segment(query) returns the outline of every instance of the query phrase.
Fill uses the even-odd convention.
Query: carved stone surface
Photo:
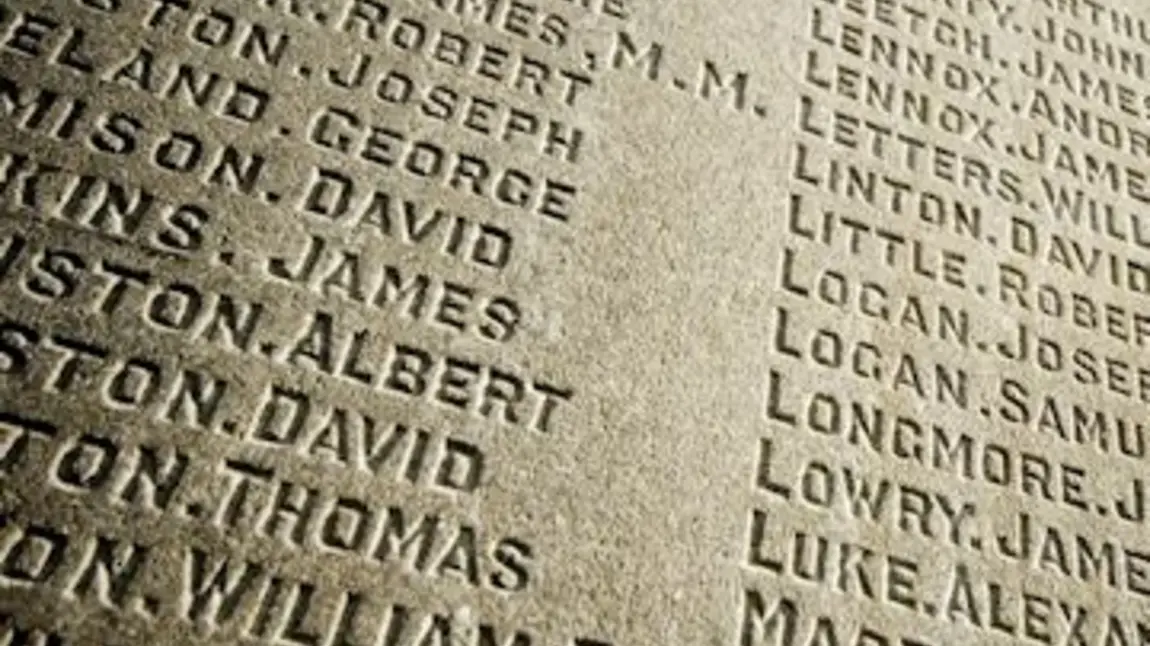
[[[1150,645],[1147,431],[1150,388],[1150,10],[1140,2],[971,0],[3,0],[0,20],[0,645],[272,644],[290,646],[910,646],[1049,644]]]

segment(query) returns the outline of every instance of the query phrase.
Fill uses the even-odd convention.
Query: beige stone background
[[[242,456],[347,495],[467,520],[493,535],[515,535],[531,544],[535,557],[529,590],[509,595],[420,574],[407,568],[303,550],[194,519],[113,504],[103,494],[77,495],[45,483],[51,462],[2,475],[0,554],[11,556],[21,525],[46,522],[78,538],[96,532],[153,546],[154,560],[139,584],[162,608],[154,618],[69,594],[67,576],[31,588],[0,578],[0,643],[17,643],[15,628],[54,631],[75,644],[242,643],[250,602],[233,625],[199,630],[184,618],[185,546],[257,561],[284,577],[311,580],[325,593],[345,588],[453,618],[460,627],[481,617],[505,630],[521,626],[541,645],[567,645],[580,636],[615,644],[857,644],[860,621],[897,643],[900,635],[934,644],[1145,644],[1146,596],[1148,570],[1130,564],[1120,571],[1123,589],[1008,560],[986,550],[902,531],[895,519],[873,524],[853,519],[841,501],[830,511],[786,503],[754,488],[761,438],[772,438],[785,473],[811,459],[974,503],[979,532],[1005,532],[1021,510],[1062,533],[1147,551],[1142,525],[922,468],[767,421],[768,373],[784,373],[789,393],[823,392],[861,401],[1061,462],[1084,466],[1090,500],[1109,500],[1145,471],[1139,462],[1069,444],[980,413],[979,406],[1000,406],[996,384],[1007,374],[1039,392],[1141,423],[1148,404],[976,350],[931,339],[779,291],[783,248],[799,249],[804,272],[830,267],[971,312],[975,337],[994,345],[1023,321],[1070,345],[1150,366],[1145,348],[1009,307],[969,290],[953,290],[846,252],[842,243],[827,251],[787,232],[788,196],[797,190],[814,202],[966,255],[971,284],[994,284],[996,263],[1011,262],[1061,287],[1145,313],[1142,295],[1012,255],[1008,249],[950,234],[804,187],[792,178],[797,142],[845,162],[863,160],[799,132],[799,96],[906,129],[918,136],[1014,169],[1028,198],[1039,198],[1038,174],[1078,187],[1070,178],[922,126],[908,125],[812,87],[801,78],[807,51],[858,66],[810,37],[814,10],[947,56],[925,40],[853,16],[850,8],[875,2],[632,2],[625,23],[550,0],[531,3],[570,18],[572,45],[558,50],[443,15],[428,3],[393,0],[392,10],[557,64],[580,68],[588,52],[600,57],[593,84],[575,108],[534,100],[246,0],[218,0],[212,6],[292,33],[283,67],[259,67],[140,26],[150,3],[128,1],[111,17],[66,0],[17,0],[3,4],[5,30],[19,11],[43,12],[86,30],[105,52],[129,51],[140,43],[273,89],[274,100],[262,125],[245,127],[5,50],[0,75],[85,96],[92,104],[136,114],[153,129],[185,128],[208,141],[264,150],[269,160],[265,183],[286,195],[278,205],[161,171],[143,158],[101,155],[0,120],[0,147],[42,158],[70,170],[146,186],[168,200],[200,201],[214,208],[206,253],[185,261],[160,258],[48,222],[51,216],[16,207],[8,191],[0,231],[24,235],[35,244],[68,246],[92,263],[107,257],[270,304],[270,324],[261,335],[282,344],[317,307],[335,311],[341,326],[370,328],[384,342],[404,342],[549,378],[575,390],[548,435],[389,396],[307,371],[149,330],[131,316],[98,317],[80,296],[55,302],[34,299],[12,278],[0,284],[4,315],[42,332],[98,340],[115,351],[201,368],[235,384],[251,405],[230,410],[247,419],[269,375],[332,402],[463,437],[483,448],[487,478],[475,494],[462,496],[287,459],[239,440],[178,428],[143,414],[108,409],[93,392],[51,393],[43,388],[49,364],[0,379],[3,412],[50,418],[68,438],[96,428],[120,440],[178,447],[205,463]],[[524,324],[511,343],[496,344],[274,284],[256,276],[262,257],[295,253],[313,229],[290,205],[300,198],[306,170],[326,155],[302,139],[308,120],[325,102],[343,105],[404,132],[462,147],[495,161],[567,178],[579,186],[577,213],[564,225],[349,160],[335,162],[355,176],[508,227],[516,237],[513,261],[496,276],[426,250],[324,230],[376,259],[511,295],[524,307]],[[484,96],[501,96],[586,129],[581,161],[569,164],[333,89],[296,73],[301,63],[320,70],[353,52],[371,52],[386,62]],[[782,550],[797,531],[852,542],[919,562],[918,611],[765,573],[748,565],[750,509],[769,509],[774,549]],[[831,326],[844,338],[867,340],[890,353],[968,370],[974,404],[966,411],[778,354],[774,347],[780,305],[806,326]],[[981,205],[986,228],[1003,237],[1010,216],[1026,217],[1040,228],[1140,261],[1140,250],[923,175],[920,186]],[[998,56],[1014,62],[1032,54],[1034,41],[996,27],[991,2],[906,1],[930,16],[989,33]],[[800,603],[796,633],[740,642],[746,588]],[[704,99],[675,87],[672,78],[694,79],[703,61],[749,74],[748,99],[763,115],[731,109],[728,95]],[[662,42],[667,75],[653,83],[634,70],[604,68],[619,29],[639,43]],[[1008,591],[1010,622],[1023,621],[1023,590],[1033,595],[1031,618],[1049,614],[1049,640],[988,629],[989,581]],[[1036,127],[1024,118],[928,83],[885,72],[882,76],[997,120],[1003,137],[1023,139]],[[927,612],[920,603],[954,601],[952,571],[958,561],[969,565],[977,610]],[[1104,40],[1105,29],[1066,18],[1051,2],[1022,3],[1017,22],[1033,26],[1047,15]],[[1017,92],[1029,83],[1014,68],[949,55],[964,67],[1002,76],[1001,92]],[[1145,170],[1145,159],[1060,135],[1073,146]],[[187,494],[208,505],[222,496],[219,481],[202,472]],[[1079,604],[1088,609],[1089,626],[1077,642],[1060,613]],[[1145,205],[1082,185],[1144,220]],[[1137,128],[1144,119],[1081,104]],[[867,159],[866,167],[906,177],[907,171]],[[835,637],[817,631],[820,614],[835,621]],[[451,645],[482,643],[462,627]],[[230,269],[211,257],[220,250],[237,254]],[[382,644],[363,626],[357,644]],[[1146,9],[1130,2],[1123,10],[1148,19]],[[274,124],[290,124],[293,136],[275,136]],[[1142,94],[1147,82],[1122,78]]]

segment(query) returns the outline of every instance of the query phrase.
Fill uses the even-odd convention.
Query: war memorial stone
[[[1150,646],[1150,4],[1124,0],[0,0],[0,646],[256,645],[309,646]]]

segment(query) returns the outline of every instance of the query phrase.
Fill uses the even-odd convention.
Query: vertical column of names
[[[1145,520],[1144,425],[1150,370],[1145,357],[1150,270],[1146,241],[1146,83],[1144,18],[1096,3],[924,3],[875,0],[826,0],[806,7],[808,47],[800,67],[789,197],[780,212],[786,230],[771,321],[771,364],[764,393],[764,422],[744,556],[745,585],[734,644],[1139,643],[1150,631],[1138,609],[1150,592],[1150,552],[1140,534]]]
[[[604,646],[603,627],[577,629],[558,614],[541,616],[531,598],[551,558],[535,546],[548,527],[531,527],[513,504],[494,505],[486,493],[498,481],[504,501],[528,497],[505,489],[506,457],[548,452],[548,438],[573,431],[578,391],[548,354],[550,307],[563,300],[542,287],[562,283],[560,243],[580,230],[581,166],[594,137],[576,109],[595,83],[571,49],[579,21],[626,22],[626,2],[401,3],[376,0],[227,2],[76,0],[1,6],[0,205],[4,210],[0,286],[6,307],[0,326],[1,379],[7,402],[0,411],[0,638],[68,643],[122,643],[128,633],[219,643],[240,640],[318,646],[439,644]]]

